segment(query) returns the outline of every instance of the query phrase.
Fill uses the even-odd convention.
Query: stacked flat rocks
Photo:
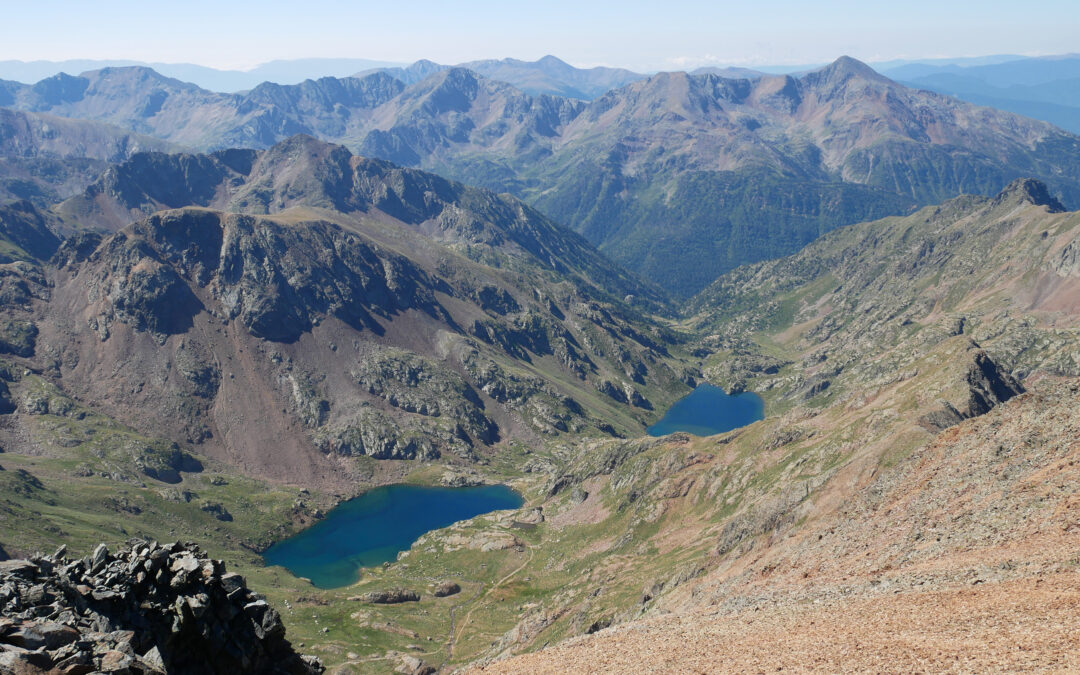
[[[193,544],[168,544],[131,540],[113,556],[103,543],[87,558],[68,561],[64,546],[53,555],[0,562],[0,673],[59,673],[74,675],[96,672],[141,674],[148,673],[268,673],[297,674],[320,673],[324,670],[318,658],[298,655],[285,638],[285,629],[277,612],[261,597],[248,589],[241,575],[227,573],[222,561],[209,559]]]

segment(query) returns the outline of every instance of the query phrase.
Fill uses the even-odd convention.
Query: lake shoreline
[[[270,545],[261,555],[266,566],[282,566],[295,577],[308,579],[314,587],[326,590],[351,585],[357,581],[363,568],[395,561],[398,554],[409,549],[414,542],[428,532],[495,511],[517,509],[525,504],[524,498],[507,485],[495,484],[466,487],[455,487],[396,484],[376,487],[354,498],[341,502],[321,520],[293,535]]]
[[[700,385],[689,394],[675,402],[658,421],[646,429],[648,436],[659,437],[678,432],[685,432],[697,436],[709,436],[727,432],[764,419],[764,400],[753,392],[743,392],[732,395],[717,386],[705,383]]]

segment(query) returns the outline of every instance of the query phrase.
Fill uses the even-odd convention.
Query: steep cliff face
[[[205,309],[182,279],[207,292],[224,320],[239,322],[253,337],[280,342],[295,341],[321,318],[332,316],[357,329],[377,327],[372,313],[388,316],[414,308],[439,321],[449,318],[435,299],[434,292],[450,290],[405,258],[382,250],[328,222],[312,222],[296,228],[250,217],[207,211],[180,210],[160,213],[109,239],[91,260],[105,263],[104,275],[90,283],[107,290],[104,299],[137,328],[161,335],[180,334],[190,325],[190,314]],[[103,316],[101,322],[109,324],[113,317]]]

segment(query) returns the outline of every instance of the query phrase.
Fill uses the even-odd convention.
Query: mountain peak
[[[340,145],[321,140],[305,133],[298,133],[270,147],[267,152],[273,154],[287,154],[302,151],[320,153],[331,151],[335,149],[345,147]]]
[[[460,85],[465,84],[474,85],[482,76],[468,68],[460,66],[453,66],[440,70],[425,78],[434,82]]]
[[[542,57],[536,62],[538,65],[550,67],[567,67],[569,64],[555,56],[549,54]]]
[[[1017,204],[1029,204],[1037,206],[1044,206],[1052,213],[1062,212],[1066,210],[1060,201],[1051,195],[1046,185],[1037,179],[1029,178],[1019,178],[1013,181],[1000,192],[995,199],[996,204],[1008,203]]]
[[[109,66],[95,70],[86,71],[79,76],[90,79],[98,79],[110,77],[133,79],[138,79],[168,81],[176,81],[161,74],[152,68],[147,66]]]
[[[201,89],[196,85],[163,75],[153,68],[146,66],[111,66],[84,72],[79,77],[87,82],[89,86],[111,86],[130,87],[143,86],[150,84],[180,91],[197,92]]]
[[[872,80],[889,81],[886,77],[880,74],[867,64],[849,56],[843,55],[830,64],[814,72],[829,78],[848,78],[855,77]]]

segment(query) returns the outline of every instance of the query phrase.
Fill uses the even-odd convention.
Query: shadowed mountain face
[[[57,77],[30,87],[9,87],[14,106],[107,121],[197,147],[268,146],[297,132],[340,141],[366,155],[431,170],[459,180],[515,194],[584,235],[613,258],[682,296],[700,289],[719,274],[741,263],[790,253],[832,227],[909,210],[963,193],[992,194],[1022,174],[1039,177],[1068,204],[1080,201],[1080,139],[1042,123],[904,87],[845,56],[824,69],[803,75],[731,79],[709,74],[663,73],[609,92],[590,102],[545,95],[535,96],[461,68],[437,69],[410,86],[381,71],[361,78],[323,79],[289,87],[262,85],[246,95],[212,94],[142,69],[106,69],[75,78]]]
[[[27,199],[42,207],[81,191],[112,162],[124,161],[137,152],[169,149],[173,147],[170,143],[148,136],[142,136],[99,122],[67,119],[50,115],[0,108],[0,201],[11,199]]]
[[[62,241],[53,231],[60,229],[55,217],[48,213],[43,213],[36,209],[32,203],[25,201],[17,201],[0,207],[0,264],[10,263],[17,260],[30,261],[47,261],[55,252]]]
[[[0,210],[10,260],[29,261],[5,268],[4,287],[22,288],[18,301],[4,304],[4,326],[19,326],[29,335],[23,357],[55,360],[56,384],[130,425],[194,444],[201,453],[272,479],[341,486],[358,477],[356,459],[482,461],[502,440],[530,441],[567,432],[602,435],[640,431],[654,409],[687,389],[667,350],[675,336],[638,312],[667,302],[662,294],[608,262],[580,236],[557,225],[511,197],[463,186],[436,176],[354,156],[344,148],[300,135],[265,151],[240,150],[204,155],[140,154],[106,172],[84,195],[64,202],[57,213],[80,232],[61,243],[45,227],[54,223],[28,205]]]
[[[300,135],[264,151],[229,150],[207,155],[143,153],[107,171],[81,195],[66,201],[56,209],[67,221],[96,229],[113,231],[156,211],[197,205],[237,213],[272,214],[299,207],[319,209],[341,215],[360,217],[380,215],[407,225],[410,231],[457,247],[479,245],[511,255],[527,256],[531,263],[567,276],[583,286],[620,298],[631,294],[642,305],[658,309],[668,301],[660,291],[626,273],[601,255],[580,236],[556,224],[512,197],[465,186],[431,174],[353,155],[346,148]]]

